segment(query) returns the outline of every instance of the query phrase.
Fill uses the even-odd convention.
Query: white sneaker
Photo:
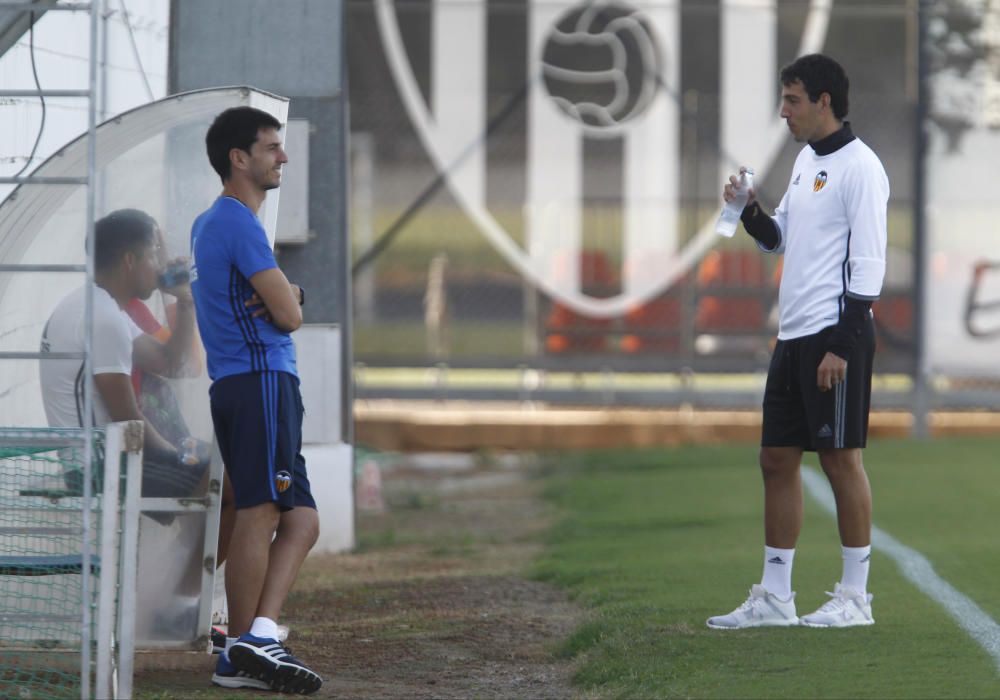
[[[801,624],[811,627],[823,628],[861,626],[874,624],[871,607],[872,594],[864,594],[836,583],[833,593],[827,592],[832,598],[812,614],[806,615],[801,618]]]
[[[748,599],[739,607],[729,614],[712,617],[707,620],[707,626],[716,629],[733,629],[776,626],[793,626],[799,624],[799,619],[796,615],[793,592],[785,602],[770,593],[761,584],[753,584]]]

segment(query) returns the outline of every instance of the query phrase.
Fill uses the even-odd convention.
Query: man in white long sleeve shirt
[[[782,115],[796,141],[808,143],[797,156],[787,189],[773,217],[763,211],[751,193],[741,221],[763,251],[785,254],[779,294],[779,331],[766,382],[760,460],[765,489],[765,537],[764,570],[761,583],[752,585],[749,598],[732,613],[709,618],[708,627],[726,629],[766,626],[842,627],[874,624],[867,584],[871,547],[871,492],[861,458],[867,435],[875,338],[870,304],[880,295],[885,270],[886,222],[889,185],[885,170],[875,153],[853,134],[845,119],[848,109],[848,79],[842,67],[830,57],[816,54],[801,57],[782,70]],[[802,523],[801,457],[804,451],[816,451],[836,498],[844,573],[825,604],[813,613],[798,618],[791,583],[792,562]],[[735,175],[724,189],[724,200],[731,200],[738,180]]]

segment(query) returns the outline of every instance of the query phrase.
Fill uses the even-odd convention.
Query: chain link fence
[[[780,257],[762,255],[742,232],[730,240],[702,236],[719,211],[723,178],[743,163],[756,166],[760,200],[772,211],[786,189],[793,161],[800,148],[784,131],[772,154],[747,163],[744,153],[765,154],[765,128],[734,142],[753,123],[778,127],[779,69],[801,52],[822,51],[840,60],[851,79],[849,119],[856,134],[879,154],[890,177],[887,272],[881,299],[874,306],[878,336],[875,406],[911,407],[916,376],[955,373],[922,354],[919,341],[920,229],[926,207],[955,206],[949,201],[917,201],[922,165],[934,169],[935,145],[979,124],[959,125],[961,95],[929,103],[927,87],[949,71],[976,76],[991,66],[993,46],[982,31],[1000,23],[988,3],[852,2],[569,2],[387,2],[345,3],[351,114],[352,240],[354,251],[355,354],[358,396],[508,398],[595,402],[669,403],[676,400],[717,405],[757,405],[775,333]],[[990,312],[985,286],[958,301],[970,314]],[[930,271],[950,254],[936,242],[932,218],[926,254]],[[954,383],[935,382],[941,402],[961,403]],[[993,262],[981,260],[953,276],[987,275]],[[571,168],[552,155],[555,141],[564,145]],[[962,66],[955,42],[975,44]],[[647,270],[635,241],[644,236],[649,251]],[[931,141],[926,162],[922,160],[921,125]],[[661,190],[636,185],[645,178],[667,183]],[[573,193],[573,203],[563,201],[551,193]],[[963,161],[985,157],[967,148]],[[637,292],[642,275],[655,281]],[[555,211],[540,218],[539,206]],[[988,386],[980,375],[973,388]]]

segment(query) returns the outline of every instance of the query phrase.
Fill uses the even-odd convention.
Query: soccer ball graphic
[[[549,32],[542,54],[542,76],[547,92],[562,111],[591,131],[613,131],[642,114],[652,104],[657,92],[661,70],[661,54],[653,30],[639,11],[625,4],[611,0],[582,3],[562,15]]]

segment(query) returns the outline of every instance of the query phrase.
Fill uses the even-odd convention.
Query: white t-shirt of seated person
[[[111,373],[131,375],[133,342],[142,332],[105,289],[95,286],[93,300],[92,373],[96,375]],[[50,427],[82,427],[84,398],[83,359],[59,360],[44,359],[39,362],[40,381],[46,415]],[[84,312],[86,286],[70,293],[59,302],[46,323],[41,342],[41,352],[84,352],[85,344]],[[111,419],[99,392],[95,390],[93,401],[94,425],[100,427],[106,425]]]

